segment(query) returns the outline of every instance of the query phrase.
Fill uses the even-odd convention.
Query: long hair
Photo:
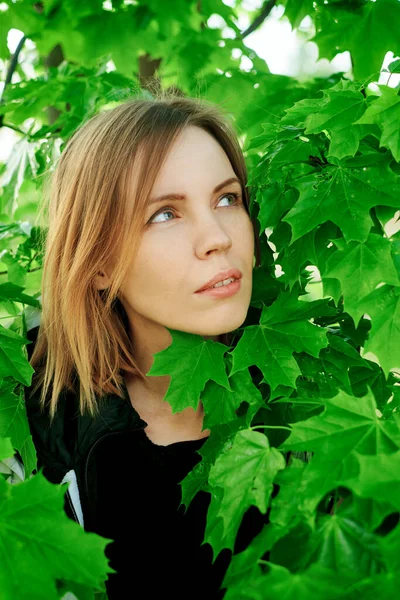
[[[94,416],[98,413],[98,401],[103,395],[112,393],[124,398],[123,383],[124,375],[129,373],[145,382],[147,377],[137,366],[128,333],[126,313],[118,297],[120,287],[139,246],[146,208],[151,190],[171,145],[187,126],[197,126],[212,135],[226,153],[241,184],[245,206],[249,215],[250,202],[245,161],[234,128],[218,106],[205,100],[160,93],[152,98],[134,98],[91,118],[72,135],[60,157],[51,179],[44,205],[48,226],[44,241],[44,259],[41,289],[42,311],[38,335],[30,362],[35,371],[32,387],[33,394],[41,387],[40,405],[43,410],[48,401],[51,421],[55,415],[59,396],[63,389],[79,391],[79,411]],[[109,264],[113,257],[111,284],[106,290],[99,290],[95,284],[96,276]],[[255,237],[256,266],[260,264],[260,250],[257,224],[252,220]],[[133,193],[129,185],[133,171],[138,183]],[[229,342],[229,336],[225,333],[222,339]]]

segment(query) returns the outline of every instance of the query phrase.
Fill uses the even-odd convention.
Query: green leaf
[[[10,438],[0,438],[0,461],[13,456],[14,454],[14,450]]]
[[[34,370],[29,363],[23,353],[22,348],[29,340],[18,335],[9,329],[7,329],[0,325],[0,369],[1,377],[11,377],[18,381],[26,386],[30,386],[32,377]]]
[[[393,572],[388,572],[386,573],[381,573],[373,577],[366,578],[352,585],[345,597],[348,600],[358,600],[362,598],[362,600],[375,600],[379,597],[379,600],[392,600],[396,597],[398,588],[398,582],[397,573]]]
[[[400,55],[400,44],[398,34],[400,27],[400,6],[397,0],[379,0],[375,2],[361,2],[356,4],[345,2],[333,2],[329,4],[328,10],[318,11],[316,23],[317,32],[313,40],[318,45],[321,58],[333,59],[336,54],[346,51],[350,51],[352,57],[353,69],[355,78],[359,79],[378,74],[386,53],[390,50],[396,55]]]
[[[314,173],[304,176],[293,183],[294,187],[299,190],[300,196],[295,205],[282,220],[290,223],[292,230],[292,243],[319,225],[329,220],[336,224],[342,231],[346,242],[355,241],[364,242],[367,238],[372,225],[372,221],[368,213],[369,209],[380,204],[388,206],[399,207],[400,185],[398,178],[389,167],[389,162],[383,155],[375,154],[351,158],[340,162],[337,166],[328,166],[320,174]]]
[[[319,110],[309,114],[305,122],[306,128],[304,133],[307,135],[329,131],[331,140],[328,155],[341,159],[347,156],[353,156],[357,151],[363,132],[361,127],[353,124],[364,112],[367,106],[364,96],[358,91],[354,85],[341,81],[338,85],[333,88],[324,91],[325,101],[320,103]]]
[[[400,416],[392,420],[384,420],[378,417],[376,410],[376,402],[370,389],[367,395],[362,398],[357,398],[340,391],[335,397],[321,400],[326,405],[323,413],[292,425],[292,432],[287,440],[280,446],[281,450],[313,451],[325,458],[333,457],[338,461],[343,460],[351,453],[356,452],[364,454],[392,453],[400,449]]]
[[[275,482],[279,487],[279,491],[272,501],[269,521],[274,527],[278,527],[287,532],[301,520],[305,518],[312,524],[312,517],[311,513],[307,514],[298,509],[300,505],[299,501],[303,492],[302,488],[303,484],[302,482],[304,471],[308,464],[296,458],[291,458],[290,464],[283,470],[278,473]]]
[[[285,5],[285,15],[289,20],[293,28],[298,28],[303,19],[307,16],[310,15],[310,16],[314,14],[314,4],[313,0],[286,0]]]
[[[40,302],[35,298],[27,294],[23,293],[24,288],[11,282],[0,284],[0,302],[7,300],[11,300],[15,302],[19,302],[27,305],[35,307],[40,308],[41,306]]]
[[[400,59],[397,59],[388,64],[388,69],[390,73],[400,73]]]
[[[236,412],[241,402],[240,394],[228,390],[218,385],[212,381],[208,381],[201,395],[201,400],[203,404],[205,413],[203,424],[203,429],[209,429],[216,425],[229,422],[236,417]],[[232,380],[230,382],[232,386]]]
[[[154,354],[154,362],[147,376],[171,375],[172,380],[169,386],[164,400],[170,403],[173,413],[179,412],[190,406],[196,410],[200,399],[200,395],[207,381],[211,380],[230,391],[231,391],[225,369],[223,356],[228,349],[225,345],[218,342],[203,340],[201,336],[180,331],[169,330],[173,340],[172,344],[164,350]],[[186,360],[181,360],[184,355]]]
[[[320,516],[317,528],[310,543],[314,546],[309,559],[309,564],[316,563],[331,569],[341,575],[364,577],[374,574],[382,569],[382,560],[379,553],[378,536],[368,532],[354,520],[337,514]]]
[[[212,428],[210,435],[202,446],[197,452],[203,459],[185,476],[181,483],[182,491],[182,497],[181,504],[187,508],[197,492],[202,489],[206,489],[209,472],[217,457],[226,448],[231,446],[231,440],[240,428],[245,426],[244,417],[240,417],[227,424],[222,424]]]
[[[247,509],[254,504],[264,514],[267,509],[270,496],[273,488],[272,484],[277,472],[285,467],[285,460],[281,453],[274,448],[270,448],[267,437],[260,433],[249,430],[245,430],[236,434],[231,447],[227,449],[219,456],[210,470],[209,483],[214,488],[222,488],[223,494],[216,498],[212,497],[210,510],[215,513],[213,521],[219,518],[223,521],[219,532],[225,542],[223,546],[233,549],[233,542],[242,518]],[[204,540],[209,541],[210,534]]]
[[[385,147],[390,149],[396,161],[400,162],[400,133],[398,125],[400,114],[400,98],[398,95],[398,90],[384,86],[379,86],[381,92],[381,96],[374,100],[370,105],[364,114],[357,122],[359,124],[375,124],[379,126],[382,132],[380,140],[380,147]]]
[[[203,425],[203,429],[211,428],[217,425],[231,421],[236,418],[236,412],[242,402],[246,402],[249,406],[246,415],[248,424],[250,424],[252,418],[259,408],[263,403],[263,399],[259,390],[253,383],[250,374],[247,369],[234,374],[229,380],[232,391],[226,389],[219,386],[212,381],[207,382],[205,389],[201,395],[201,399],[204,407],[205,415]]]
[[[300,100],[293,105],[285,109],[285,116],[280,120],[280,124],[286,126],[291,126],[297,128],[304,128],[309,115],[318,111],[321,106],[321,98],[305,98]]]
[[[105,547],[111,540],[84,531],[78,524],[67,517],[63,508],[66,487],[50,484],[40,472],[22,483],[12,485],[0,478],[0,536],[3,541],[0,551],[0,562],[17,570],[18,576],[10,576],[10,569],[0,569],[0,583],[1,597],[5,600],[12,600],[25,597],[28,589],[31,600],[57,599],[56,586],[56,579],[66,579],[102,590],[107,573],[114,572],[108,565],[104,552]]]
[[[16,384],[5,386],[4,384],[0,386],[0,436],[5,437],[10,437],[15,450],[18,450],[24,463],[25,474],[25,478],[28,478],[37,465],[36,451],[32,439],[26,413],[23,395],[18,396],[12,392]]]
[[[280,252],[279,257],[279,262],[284,272],[283,276],[289,285],[289,289],[292,290],[294,285],[299,282],[301,272],[303,267],[308,264],[314,265],[318,263],[317,255],[315,250],[316,242],[316,231],[314,230],[303,236]],[[275,237],[271,235],[271,241],[274,241]]]
[[[251,582],[254,577],[261,573],[258,561],[266,552],[271,544],[269,544],[269,534],[267,530],[267,526],[264,526],[260,533],[256,536],[244,551],[233,555],[230,562],[223,581],[222,587],[235,588],[241,589],[244,591]]]
[[[30,179],[35,177],[38,166],[35,156],[37,145],[32,143],[26,139],[22,139],[14,144],[11,155],[7,163],[6,169],[1,178],[0,185],[3,189],[3,193],[0,197],[0,214],[6,213],[11,219],[16,208],[16,203],[20,189],[25,179]]]
[[[397,576],[400,566],[400,559],[399,561],[400,553],[399,554],[400,546],[400,527],[398,524],[389,534],[382,539],[381,544],[381,550],[387,565],[387,569],[394,572]]]
[[[372,371],[372,366],[367,361],[361,357],[360,353],[348,342],[338,335],[335,335],[331,333],[327,333],[329,344],[328,348],[321,350],[320,357],[326,365],[335,365],[336,368],[343,371],[355,367],[362,367]]]
[[[400,320],[400,286],[383,285],[364,298],[360,304],[360,308],[372,318],[372,325],[370,333],[364,347],[364,352],[371,352],[377,357],[382,368],[387,372],[391,369],[398,369],[400,364],[400,347],[399,342]]]
[[[389,503],[392,507],[400,512],[400,481],[398,475],[400,464],[400,451],[388,454],[384,453],[379,453],[373,456],[365,456],[359,453],[356,454],[357,468],[357,473],[354,477],[343,480],[343,484],[349,487],[359,496],[363,498],[372,498],[378,502]]]
[[[256,199],[260,206],[260,210],[258,215],[258,219],[260,224],[260,229],[264,230],[268,227],[273,227],[277,225],[282,215],[292,208],[296,199],[294,191],[290,189],[284,191],[279,184],[273,184],[264,189],[258,189]]]
[[[270,572],[264,575],[260,575],[245,587],[238,585],[237,588],[230,589],[224,597],[224,600],[319,600],[338,600],[343,597],[346,589],[346,582],[338,579],[336,572],[317,564],[311,565],[310,568],[300,573],[293,573],[287,568],[268,562]]]
[[[301,374],[300,370],[293,356],[293,352],[306,352],[314,356],[318,356],[320,350],[328,344],[325,331],[310,322],[311,318],[321,314],[331,315],[335,314],[336,310],[327,306],[328,300],[321,300],[313,302],[298,301],[295,296],[285,292],[280,294],[275,302],[269,307],[264,307],[262,313],[259,326],[251,326],[247,327],[232,353],[233,359],[233,367],[230,375],[251,365],[257,365],[262,372],[266,380],[273,390],[280,385],[296,388],[296,377]]]
[[[353,493],[346,498],[342,498],[340,502],[334,508],[336,514],[355,520],[363,525],[364,529],[370,532],[374,532],[381,524],[388,515],[393,514],[393,506],[388,501],[379,501],[375,498],[363,498]]]
[[[13,26],[12,23],[11,11],[8,6],[6,10],[2,10],[0,22],[0,58],[7,61],[10,57],[10,52],[8,48],[7,39],[9,31]]]
[[[378,284],[385,283],[393,285],[400,285],[400,281],[391,257],[391,242],[379,235],[371,233],[364,243],[352,242],[346,245],[342,240],[333,240],[339,249],[328,260],[323,277],[337,278],[340,282],[344,298],[344,309],[350,314],[357,323],[364,312],[360,307],[361,300],[374,290]]]

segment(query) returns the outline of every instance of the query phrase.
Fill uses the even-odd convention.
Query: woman
[[[228,344],[231,332],[241,326],[247,316],[252,290],[252,270],[259,253],[257,230],[249,215],[246,166],[234,131],[217,106],[199,100],[166,96],[153,99],[135,99],[95,116],[75,132],[62,153],[52,180],[42,288],[42,313],[40,327],[28,333],[35,346],[30,361],[37,373],[26,399],[30,427],[44,474],[52,482],[70,482],[65,511],[87,529],[113,540],[105,550],[115,571],[106,582],[108,598],[223,598],[219,589],[231,555],[225,549],[212,565],[211,546],[202,545],[209,494],[198,493],[185,514],[180,504],[180,482],[200,459],[198,452],[210,432],[202,427],[204,412],[200,398],[196,410],[189,407],[175,414],[165,399],[171,376],[148,376],[155,355],[173,342],[168,329],[179,330]],[[247,537],[263,527],[257,513],[248,525]]]

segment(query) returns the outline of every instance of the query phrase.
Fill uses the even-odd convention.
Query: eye
[[[240,203],[240,194],[235,192],[233,193],[229,193],[222,196],[220,200],[221,200],[228,197],[232,198],[235,201],[229,206],[235,206]]]
[[[169,207],[164,207],[157,212],[151,217],[147,223],[148,224],[164,223],[173,220],[172,218],[168,218],[165,220],[157,221],[153,220],[160,215],[168,214],[174,214],[174,209]],[[222,199],[227,198],[231,198],[233,201],[233,203],[227,206],[235,206],[241,203],[241,194],[234,192],[231,193],[225,194],[219,199],[218,205]]]
[[[157,223],[157,221],[154,221],[155,218],[161,215],[168,214],[168,213],[173,214],[173,209],[169,208],[163,208],[158,212],[153,215],[148,222],[148,224]],[[162,222],[166,222],[172,219],[168,219],[164,221],[158,221],[158,223]]]

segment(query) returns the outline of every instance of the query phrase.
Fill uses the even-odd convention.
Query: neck
[[[168,420],[181,421],[187,420],[191,422],[195,421],[200,422],[203,418],[203,407],[200,401],[196,410],[190,407],[178,413],[173,414],[170,404],[164,400],[166,394],[171,381],[171,375],[157,376],[145,376],[145,383],[133,375],[127,374],[125,378],[125,382],[130,396],[132,405],[142,417],[146,420],[145,416],[161,417]],[[132,315],[128,305],[126,309],[129,321],[129,329],[128,333],[132,346],[132,352],[139,369],[145,374],[149,372],[154,362],[154,355],[169,347],[172,342],[171,334],[167,328],[144,318],[137,314]],[[205,340],[212,340],[227,343],[227,333],[218,335],[202,336]]]

